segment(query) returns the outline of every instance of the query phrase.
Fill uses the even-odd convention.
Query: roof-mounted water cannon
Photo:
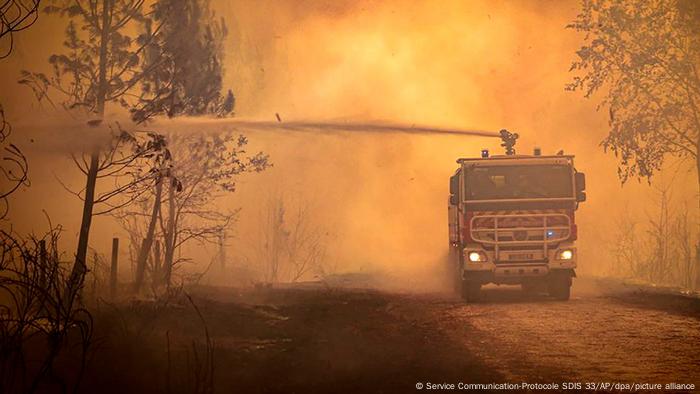
[[[515,151],[514,147],[516,143],[519,136],[517,133],[512,133],[505,129],[501,129],[500,132],[500,137],[503,141],[501,146],[505,148],[506,155],[514,155]]]

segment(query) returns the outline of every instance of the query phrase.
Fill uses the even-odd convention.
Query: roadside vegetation
[[[670,284],[690,289],[700,289],[700,192],[700,71],[697,66],[700,55],[700,3],[690,0],[669,0],[650,2],[639,0],[583,0],[580,13],[568,27],[582,34],[585,42],[578,51],[570,69],[574,74],[572,82],[566,86],[567,90],[582,92],[586,98],[597,100],[599,110],[608,112],[609,134],[599,143],[605,150],[613,153],[618,160],[618,176],[622,183],[635,179],[646,180],[656,188],[655,208],[643,218],[624,212],[613,235],[612,252],[618,262],[612,271],[654,283]],[[656,181],[660,172],[668,172],[669,163],[679,163],[692,167],[697,179],[692,198],[671,199],[671,189]]]

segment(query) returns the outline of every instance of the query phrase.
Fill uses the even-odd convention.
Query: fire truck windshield
[[[468,168],[465,174],[465,192],[466,200],[495,200],[528,199],[573,198],[573,192],[571,167],[562,165],[528,165],[508,166],[500,165],[498,166]]]

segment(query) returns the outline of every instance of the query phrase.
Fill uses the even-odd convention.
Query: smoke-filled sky
[[[346,119],[365,122],[379,120],[446,127],[498,130],[504,128],[520,133],[519,148],[526,154],[536,145],[549,155],[561,149],[576,155],[577,168],[588,175],[588,200],[578,211],[582,272],[594,272],[607,263],[604,248],[616,215],[626,207],[643,214],[651,197],[647,185],[633,182],[622,189],[616,177],[614,156],[603,153],[598,144],[607,132],[605,114],[596,112],[596,102],[563,89],[572,76],[568,70],[583,37],[564,27],[578,14],[578,1],[252,1],[213,1],[213,7],[230,29],[225,48],[225,83],[237,97],[236,117],[274,120],[276,112],[284,120]],[[447,247],[447,184],[458,157],[475,156],[483,146],[498,152],[498,140],[480,137],[331,133],[248,132],[252,150],[269,152],[275,166],[264,173],[242,176],[236,194],[221,201],[222,206],[243,208],[229,255],[241,258],[252,238],[266,198],[275,192],[313,208],[314,221],[331,235],[330,257],[346,270],[381,269],[404,272],[439,262]],[[14,139],[28,151],[33,185],[13,198],[11,219],[19,231],[39,230],[44,224],[42,209],[65,226],[66,250],[77,236],[81,203],[62,189],[56,178],[76,187],[83,182],[64,151],[64,130],[37,131],[27,126],[15,130]],[[29,91],[15,84],[20,69],[47,70],[47,57],[58,49],[65,20],[43,15],[35,27],[16,36],[16,52],[0,64],[0,97],[11,121],[25,125],[52,112],[35,104]],[[94,224],[90,245],[107,254],[112,237],[122,233],[109,219],[99,218]]]

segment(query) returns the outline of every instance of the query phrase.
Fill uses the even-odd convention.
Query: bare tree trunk
[[[86,259],[89,237],[89,233],[91,225],[97,176],[99,161],[99,152],[92,152],[90,160],[90,164],[85,191],[85,197],[80,231],[75,261],[73,266],[68,284],[66,301],[71,304],[80,287],[83,285],[85,275],[87,271]]]
[[[165,234],[165,251],[163,267],[164,271],[164,279],[167,286],[170,286],[171,282],[171,277],[173,266],[175,243],[175,211],[176,207],[175,200],[175,186],[173,183],[173,178],[170,178],[168,193],[168,219]]]
[[[96,147],[91,154],[87,177],[83,212],[76,256],[68,284],[67,295],[64,299],[70,305],[81,286],[82,287],[87,270],[86,257],[93,210],[96,183],[98,174],[100,150]],[[104,0],[102,11],[102,26],[99,59],[99,83],[97,95],[96,112],[100,120],[104,117],[105,101],[107,93],[107,47],[111,25],[111,13],[112,9],[111,0]]]
[[[156,186],[155,197],[151,216],[147,232],[143,241],[141,247],[137,260],[136,275],[134,289],[136,292],[140,291],[144,278],[147,259],[152,247],[158,215],[160,210],[162,190],[162,179],[160,175],[156,182]]]
[[[279,271],[281,262],[280,259],[280,255],[284,246],[284,222],[285,210],[283,198],[279,197],[273,200],[270,213],[271,237],[270,245],[268,245],[270,253],[270,275],[269,280],[270,284],[278,281]]]
[[[110,272],[110,299],[114,300],[116,298],[117,290],[118,278],[117,280],[118,272],[118,260],[119,238],[113,238],[112,247],[112,252]]]
[[[162,282],[163,275],[163,271],[161,261],[161,244],[159,240],[156,240],[154,247],[154,261],[153,286],[158,287]]]
[[[222,274],[226,271],[226,264],[225,245],[225,241],[226,237],[225,230],[222,230],[220,235],[219,233],[219,261]]]

